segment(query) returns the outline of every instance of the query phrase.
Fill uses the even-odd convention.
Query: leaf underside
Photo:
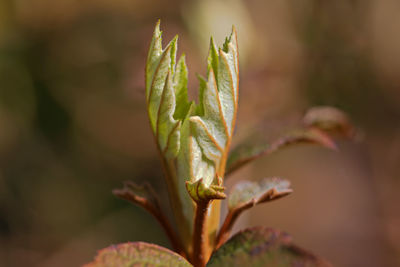
[[[273,229],[261,227],[258,227],[245,230],[236,234],[216,251],[213,253],[206,267],[224,267],[245,266],[260,267],[265,266],[292,267],[302,266],[306,267],[323,266],[330,266],[330,264],[292,243],[291,237],[287,234]]]
[[[167,249],[157,245],[143,242],[130,242],[108,247],[99,251],[93,262],[86,265],[83,267],[133,267],[131,266],[140,267],[146,267],[150,266],[157,267],[170,267],[174,266],[179,267],[191,267],[192,265],[179,255]]]

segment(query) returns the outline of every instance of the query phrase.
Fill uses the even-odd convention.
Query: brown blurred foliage
[[[112,0],[90,1],[60,0],[1,0],[0,5],[0,258],[3,266],[78,266],[91,260],[97,250],[110,244],[139,240],[168,246],[165,236],[155,221],[140,208],[133,207],[113,197],[110,191],[124,180],[149,181],[165,199],[166,192],[145,111],[143,70],[147,49],[155,22],[160,17],[166,41],[177,32],[180,36],[178,53],[186,53],[190,72],[189,81],[191,97],[196,96],[197,83],[195,73],[205,73],[208,36],[213,34],[217,40],[230,31],[230,25],[235,24],[238,29],[241,57],[241,86],[236,143],[255,132],[270,139],[296,124],[307,107],[318,105],[333,105],[346,111],[363,134],[363,141],[338,140],[340,152],[333,152],[314,146],[302,146],[290,148],[243,169],[227,182],[229,188],[239,178],[258,179],[267,176],[280,176],[292,181],[294,193],[286,199],[256,208],[241,219],[241,227],[248,225],[265,225],[288,231],[300,245],[314,251],[338,266],[395,266],[400,263],[400,197],[397,191],[400,184],[400,15],[400,3],[395,0],[352,0],[334,1],[312,0],[287,1],[283,0],[218,0],[213,1],[153,0],[142,1]]]

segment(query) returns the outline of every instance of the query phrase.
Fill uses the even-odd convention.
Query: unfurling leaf
[[[312,127],[317,128],[330,133],[334,133],[342,135],[346,137],[353,137],[355,131],[347,115],[342,111],[336,108],[328,106],[320,106],[318,107],[314,107],[308,110],[305,115],[303,119],[304,124],[308,127]]]
[[[327,262],[319,258],[307,251],[293,244],[291,237],[287,234],[276,230],[262,227],[258,227],[245,230],[236,234],[232,238],[213,253],[206,267],[218,267],[249,266],[274,266],[289,267],[302,266],[306,267],[323,266],[331,266]]]
[[[136,242],[132,243],[130,242],[117,245],[113,245],[99,251],[93,262],[84,266],[87,267],[129,267],[133,266],[138,267],[145,267],[149,266],[166,267],[174,266],[179,267],[191,267],[192,265],[179,255],[163,247],[158,246],[158,245],[141,242]]]
[[[209,214],[212,219],[206,221],[208,240],[205,250],[207,255],[201,261],[207,258],[214,245],[217,230],[219,226],[219,203],[211,200],[224,198],[222,180],[224,176],[227,157],[234,129],[238,100],[239,69],[238,60],[238,52],[236,31],[233,27],[231,35],[225,41],[223,47],[218,50],[211,38],[208,60],[208,67],[207,80],[199,76],[200,85],[199,98],[199,104],[190,109],[187,117],[182,124],[181,131],[181,140],[177,163],[178,184],[185,183],[189,194],[180,192],[180,197],[186,206],[193,202],[188,195],[197,203],[197,207],[185,210],[186,216],[190,218],[188,225],[194,226],[198,216],[193,212],[200,206],[200,202],[210,202]],[[194,249],[204,249],[193,245]],[[192,233],[196,234],[195,227]],[[194,254],[199,253],[194,250]]]
[[[265,178],[257,182],[245,181],[240,182],[234,186],[228,198],[228,213],[217,237],[217,246],[219,246],[229,238],[232,227],[242,212],[258,204],[274,200],[286,196],[292,192],[289,181],[279,178]]]
[[[208,76],[207,80],[199,76],[200,84],[199,103],[188,119],[184,122],[186,129],[181,131],[182,136],[181,153],[188,161],[188,166],[178,169],[178,175],[184,176],[192,183],[202,178],[206,187],[210,186],[217,176],[224,177],[224,168],[234,128],[238,99],[238,60],[236,31],[233,29],[231,36],[227,38],[222,48],[218,50],[211,38],[210,49],[208,59]]]
[[[242,181],[236,184],[229,195],[228,202],[228,206],[230,211],[241,209],[241,210],[249,208],[257,204],[267,202],[287,195],[291,193],[293,189],[290,189],[290,182],[286,180],[273,177],[275,178],[265,178],[257,182],[246,181]]]
[[[146,84],[146,95],[148,111],[151,126],[157,141],[159,149],[162,155],[167,158],[174,158],[178,154],[180,142],[180,133],[181,121],[174,118],[174,114],[178,119],[184,117],[188,107],[187,98],[187,71],[183,56],[179,61],[177,69],[175,63],[177,44],[177,36],[170,42],[165,49],[162,49],[162,42],[161,33],[158,22],[155,28],[147,59],[145,76]],[[180,102],[175,102],[177,97]]]
[[[206,202],[215,199],[224,199],[227,197],[226,196],[224,192],[225,187],[214,184],[207,186],[204,184],[203,179],[200,179],[194,182],[186,182],[186,186],[190,196],[197,203],[202,202]]]
[[[281,149],[285,147],[293,144],[304,143],[309,143],[318,144],[325,147],[330,149],[337,150],[336,144],[331,138],[331,137],[321,130],[314,128],[306,128],[293,131],[279,138],[272,143],[268,144],[262,142],[258,144],[251,143],[249,144],[244,143],[239,145],[232,150],[229,156],[227,163],[227,167],[226,174],[229,174],[235,171],[244,166],[248,163],[258,158],[263,156],[268,155]]]
[[[146,95],[148,114],[151,128],[153,132],[161,158],[166,177],[166,181],[172,206],[176,221],[181,223],[182,227],[178,227],[180,240],[187,248],[191,235],[190,230],[192,222],[191,221],[193,206],[187,193],[185,187],[185,180],[178,180],[176,167],[184,163],[177,163],[177,157],[179,153],[182,142],[188,142],[181,135],[181,130],[183,122],[189,115],[190,106],[194,106],[188,100],[187,88],[188,78],[188,72],[183,54],[176,65],[177,40],[176,36],[163,50],[162,45],[162,33],[158,22],[155,28],[149,50],[146,65],[145,73]]]
[[[190,249],[193,232],[195,206],[191,198],[199,200],[224,198],[223,188],[220,183],[213,183],[224,176],[227,157],[234,129],[238,100],[239,69],[236,31],[233,27],[231,34],[219,50],[211,39],[208,60],[207,79],[199,77],[200,85],[199,100],[198,104],[188,101],[187,85],[188,81],[188,72],[183,55],[176,64],[177,36],[163,50],[162,43],[162,35],[157,22],[148,54],[145,72],[146,94],[148,113],[151,126],[162,161],[164,171],[166,176],[169,194],[176,221],[180,223],[180,237],[184,246]],[[212,220],[208,220],[212,225],[208,225],[210,233],[215,233],[219,224],[218,215]],[[212,208],[217,204],[212,203],[210,209],[217,214],[218,208]],[[199,194],[194,194],[194,189],[199,190]]]

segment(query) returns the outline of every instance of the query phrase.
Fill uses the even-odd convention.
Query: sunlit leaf
[[[189,173],[185,174],[193,182],[202,179],[206,186],[210,186],[216,175],[223,177],[223,166],[226,160],[226,156],[232,136],[237,108],[238,94],[238,60],[237,49],[236,32],[234,29],[231,35],[225,42],[222,48],[218,49],[211,38],[208,62],[208,76],[206,81],[204,78],[199,77],[200,83],[200,100],[194,115],[189,118],[189,125],[188,138],[190,141],[186,146],[182,146],[182,150],[190,150],[192,155],[189,159],[190,168]]]
[[[224,197],[222,186],[213,182],[224,177],[225,166],[234,128],[238,101],[238,89],[239,75],[238,54],[236,30],[234,29],[221,48],[218,49],[211,38],[210,51],[208,58],[207,79],[198,75],[200,84],[199,99],[198,104],[188,101],[188,72],[183,55],[176,64],[177,42],[177,36],[163,49],[161,32],[158,23],[155,28],[146,63],[146,95],[148,111],[151,127],[155,137],[160,154],[176,221],[182,226],[178,228],[182,240],[186,247],[191,246],[190,242],[192,235],[195,206],[191,199],[219,199]],[[213,226],[209,225],[210,232],[216,232],[219,223],[216,219],[209,222],[215,222]]]
[[[187,109],[187,73],[184,58],[180,60],[176,71],[175,62],[177,46],[177,36],[170,42],[165,49],[162,49],[162,42],[161,33],[158,22],[155,28],[147,59],[146,68],[146,95],[148,110],[151,126],[157,140],[159,149],[164,157],[171,158],[176,157],[179,150],[181,122],[175,119],[174,116],[179,117],[185,116],[184,113]],[[176,95],[178,96],[181,103],[177,108]]]
[[[181,133],[186,142],[182,140],[181,152],[188,160],[189,167],[178,169],[178,175],[193,183],[201,179],[205,187],[210,187],[213,183],[216,177],[223,177],[227,155],[233,132],[237,108],[238,96],[238,65],[237,38],[235,28],[232,33],[226,40],[222,48],[218,49],[211,38],[208,60],[208,73],[207,80],[199,76],[200,83],[199,104],[192,115],[184,122],[186,130]]]
[[[179,255],[167,249],[154,244],[152,244],[141,242],[130,243],[125,243],[108,247],[99,251],[93,262],[84,266],[87,267],[129,267],[133,266],[138,267],[146,267],[150,266],[159,267],[169,267],[173,266],[180,267],[190,267],[192,265]]]
[[[244,230],[235,235],[227,242],[216,251],[212,255],[206,267],[218,267],[249,266],[272,266],[289,267],[302,266],[306,267],[321,266],[331,266],[327,262],[319,258],[307,251],[295,245],[289,235],[279,231],[267,228],[259,227]]]
[[[177,105],[175,111],[174,118],[180,120],[184,119],[189,109],[190,105],[188,98],[188,87],[187,89],[188,81],[188,72],[187,67],[185,61],[185,57],[186,56],[182,55],[177,64],[174,76],[174,85],[176,100]]]

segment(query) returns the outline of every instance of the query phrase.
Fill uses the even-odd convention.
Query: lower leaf
[[[94,261],[84,266],[85,267],[129,267],[127,266],[144,267],[150,266],[165,267],[173,266],[180,267],[191,267],[192,265],[179,255],[163,247],[153,244],[142,242],[129,242],[117,245],[113,245],[99,251]]]
[[[258,227],[245,230],[236,234],[216,251],[212,255],[206,267],[213,267],[256,266],[279,266],[283,267],[294,266],[304,266],[308,267],[317,266],[331,266],[330,264],[307,251],[293,244],[291,238],[288,234],[268,228],[262,227]]]

